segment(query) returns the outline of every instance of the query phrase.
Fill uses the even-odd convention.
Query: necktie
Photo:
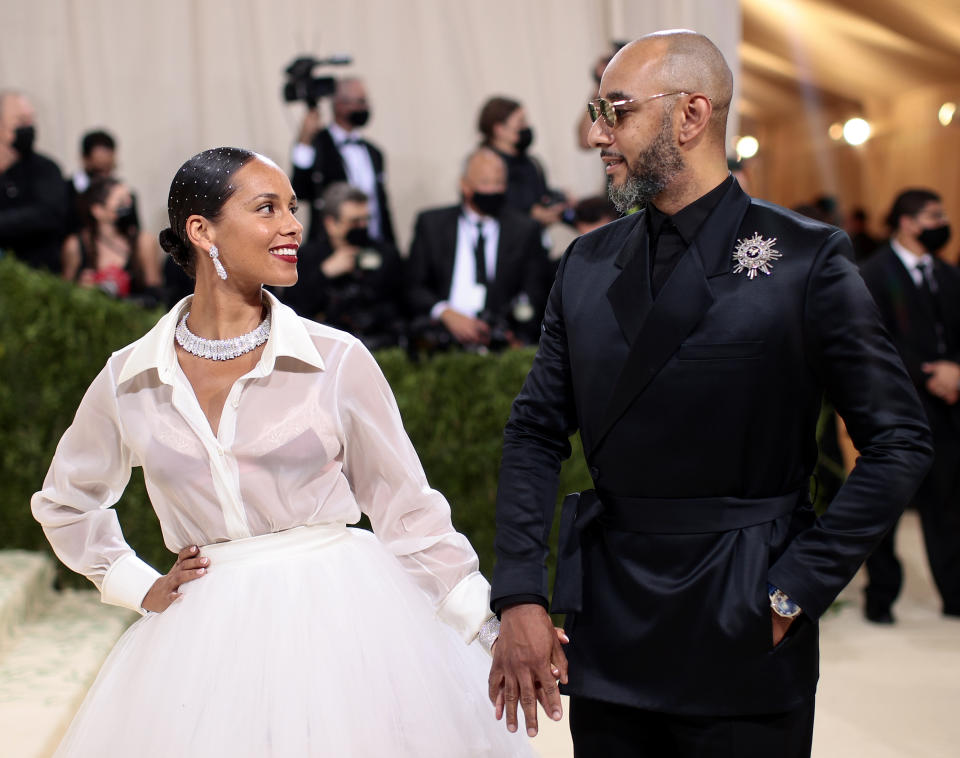
[[[944,327],[940,305],[937,295],[937,287],[933,272],[932,262],[928,260],[923,260],[917,263],[917,269],[921,274],[921,281],[920,288],[925,297],[934,317],[938,349],[938,353],[942,355],[945,351]]]
[[[486,262],[486,243],[483,231],[482,222],[477,222],[477,240],[475,248],[476,276],[476,280],[477,284],[488,285]]]

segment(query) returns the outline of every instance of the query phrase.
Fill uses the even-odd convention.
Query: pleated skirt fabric
[[[419,757],[455,758],[532,756],[525,734],[508,734],[503,723],[496,721],[485,691],[490,657],[475,643],[468,646],[436,617],[426,596],[405,573],[399,563],[369,532],[326,524],[208,546],[201,551],[212,561],[207,575],[182,586],[183,597],[162,613],[143,616],[124,634],[110,654],[56,753],[57,758],[182,758]]]

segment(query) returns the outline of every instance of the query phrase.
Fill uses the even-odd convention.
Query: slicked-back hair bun
[[[168,214],[170,226],[159,233],[159,244],[189,276],[196,277],[196,252],[186,233],[186,220],[192,215],[199,215],[211,221],[217,220],[225,203],[235,191],[234,174],[257,155],[251,151],[234,147],[218,147],[201,152],[187,160],[177,172],[171,185],[168,197]]]

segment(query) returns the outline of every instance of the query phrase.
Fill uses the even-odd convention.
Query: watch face
[[[801,611],[800,607],[785,594],[782,591],[778,590],[770,594],[771,606],[778,615],[789,618],[797,616]]]

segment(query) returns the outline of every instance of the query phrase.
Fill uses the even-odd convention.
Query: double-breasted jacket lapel
[[[708,282],[709,278],[729,273],[732,268],[731,252],[742,220],[751,201],[735,181],[723,198],[703,224],[687,251],[683,254],[655,299],[651,300],[649,248],[645,222],[637,224],[643,239],[636,239],[632,233],[617,259],[622,265],[622,272],[608,290],[608,297],[622,331],[630,343],[630,349],[593,440],[595,451],[615,423],[643,391],[699,323],[714,302],[714,296]],[[634,253],[625,251],[632,241]]]

